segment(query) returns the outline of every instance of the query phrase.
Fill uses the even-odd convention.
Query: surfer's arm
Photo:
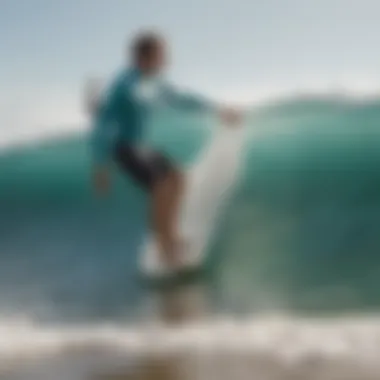
[[[233,108],[219,106],[199,96],[187,93],[180,92],[172,87],[167,85],[163,86],[163,87],[163,93],[166,103],[176,108],[184,110],[203,112],[208,112],[213,113],[217,115],[224,125],[231,126],[235,126],[239,124],[243,115],[238,111]]]
[[[185,92],[180,91],[169,85],[165,84],[162,87],[162,95],[165,103],[172,107],[187,111],[206,112],[211,112],[217,110],[217,106],[210,101],[200,96]]]
[[[104,114],[105,110],[101,110],[94,123],[92,137],[93,171],[92,175],[93,185],[95,189],[98,194],[104,194],[108,191],[109,185],[109,176],[108,163],[110,154],[109,139],[107,131],[110,121],[106,115]]]
[[[117,88],[113,88],[104,98],[100,104],[95,114],[92,127],[91,141],[93,168],[93,183],[98,193],[106,193],[109,187],[109,171],[108,166],[110,160],[115,127],[117,122],[115,115],[117,107],[119,95]]]
[[[117,87],[113,87],[104,97],[100,103],[98,108],[93,118],[91,140],[93,163],[97,166],[105,166],[108,162],[111,155],[111,150],[114,134],[114,130],[117,122],[116,118],[118,102],[120,95]]]
[[[108,127],[110,123],[108,122],[107,118],[103,116],[98,116],[93,124],[93,129],[91,139],[92,150],[93,162],[95,166],[104,166],[107,164],[109,157],[109,144]]]

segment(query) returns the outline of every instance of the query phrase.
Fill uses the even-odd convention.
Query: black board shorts
[[[147,190],[151,190],[157,181],[164,179],[170,172],[174,170],[174,166],[169,158],[162,153],[148,147],[142,146],[133,146],[123,142],[116,143],[114,153],[116,161],[121,170],[131,177],[137,184]]]

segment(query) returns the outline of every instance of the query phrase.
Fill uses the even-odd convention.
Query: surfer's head
[[[166,47],[164,39],[156,33],[152,32],[145,32],[138,35],[134,40],[132,44],[132,57],[134,65],[138,68],[144,73],[149,74],[155,74],[161,71],[164,67],[166,63]]]

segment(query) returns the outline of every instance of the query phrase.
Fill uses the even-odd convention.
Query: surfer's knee
[[[156,182],[154,186],[153,187],[153,193],[158,194],[168,193],[167,192],[171,193],[174,191],[181,191],[183,188],[185,183],[185,179],[183,173],[176,169],[171,169],[163,178]]]
[[[170,178],[172,182],[175,186],[176,188],[181,189],[184,187],[185,181],[185,177],[183,173],[179,170],[177,169],[173,169],[170,174]]]

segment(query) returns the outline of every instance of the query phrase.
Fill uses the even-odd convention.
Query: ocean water
[[[354,379],[376,378],[379,373],[375,359],[380,353],[380,321],[377,316],[380,305],[380,151],[380,100],[360,100],[327,97],[291,98],[254,108],[249,114],[239,179],[220,219],[210,249],[210,264],[202,275],[187,282],[154,289],[140,280],[137,269],[137,257],[148,227],[148,198],[128,180],[115,173],[111,195],[104,199],[95,198],[90,185],[90,164],[86,139],[83,132],[64,138],[4,148],[0,155],[0,329],[0,354],[7,359],[3,376],[14,376],[12,365],[40,350],[43,357],[54,354],[53,366],[31,364],[19,373],[20,378],[83,378],[84,364],[93,371],[101,356],[105,367],[139,354],[161,353],[205,350],[206,366],[188,378],[222,378],[211,363],[224,356],[216,349],[231,349],[243,363],[247,356],[258,359],[255,365],[235,364],[240,375],[224,374],[225,378],[259,374],[265,379],[298,378],[328,379],[338,375]],[[161,113],[152,127],[151,143],[166,149],[181,165],[189,165],[207,145],[218,125],[214,120],[173,113]],[[75,351],[81,353],[80,366]],[[186,324],[179,329],[178,322]]]

